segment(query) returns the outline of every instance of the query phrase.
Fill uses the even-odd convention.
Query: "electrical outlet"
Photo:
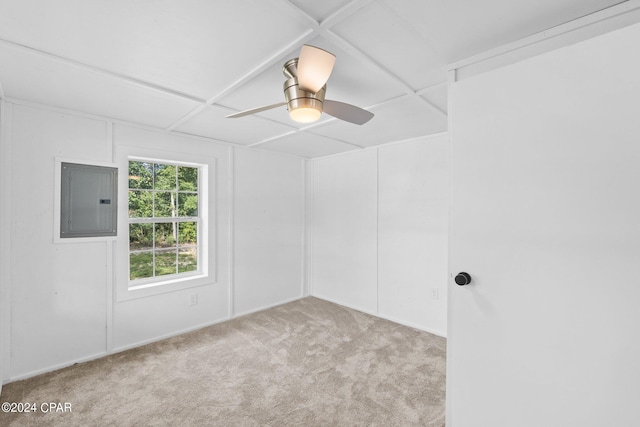
[[[198,304],[198,295],[196,294],[190,294],[189,297],[188,302],[190,306],[194,306]]]
[[[438,298],[439,300],[439,289],[435,288],[432,288],[432,298],[437,300]]]

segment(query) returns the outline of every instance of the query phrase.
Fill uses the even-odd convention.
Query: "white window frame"
[[[215,259],[212,229],[215,225],[214,210],[210,207],[215,200],[214,184],[216,175],[215,164],[215,158],[210,158],[181,153],[152,150],[139,147],[118,147],[118,163],[120,171],[118,182],[119,211],[118,225],[119,229],[116,254],[118,267],[116,293],[116,301],[122,301],[155,295],[167,292],[215,283]],[[129,160],[199,168],[198,185],[199,202],[198,245],[198,271],[156,277],[145,279],[129,280],[129,231],[128,196],[129,187],[128,178]]]
[[[201,276],[203,271],[202,267],[203,265],[201,254],[201,244],[203,236],[201,231],[203,221],[200,209],[198,209],[198,216],[194,217],[167,217],[135,218],[129,217],[127,232],[129,234],[130,224],[145,224],[193,222],[197,222],[197,263],[198,269],[195,271],[158,276],[133,280],[129,279],[129,289],[134,289],[150,286],[156,286],[184,278],[188,278],[194,276]],[[198,207],[200,207],[201,200],[201,188],[202,184],[200,180],[206,165],[145,158],[129,158],[127,162],[141,162],[166,165],[179,167],[184,166],[198,169]],[[154,257],[156,252],[163,252],[154,248],[151,251]],[[129,248],[129,260],[132,252]],[[129,262],[129,277],[131,267]],[[155,192],[157,190],[153,189],[149,191]]]

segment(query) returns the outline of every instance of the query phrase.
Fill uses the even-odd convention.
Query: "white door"
[[[461,287],[450,281],[448,369],[448,425],[457,427],[590,426],[640,426],[640,25],[636,25],[452,84],[451,92],[452,148],[451,273],[468,272],[473,281]]]

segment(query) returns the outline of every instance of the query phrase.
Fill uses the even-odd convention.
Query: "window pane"
[[[178,216],[185,217],[194,217],[198,216],[198,195],[190,193],[178,193]]]
[[[129,229],[130,251],[143,250],[149,250],[153,248],[153,233],[152,235],[153,228],[152,224],[130,224]]]
[[[194,168],[190,167],[180,166],[178,169],[178,178],[179,190],[184,191],[197,191],[198,187],[198,168]]]
[[[150,163],[134,161],[129,161],[129,188],[134,189],[153,189],[153,165]]]
[[[129,217],[131,218],[152,217],[153,204],[152,203],[152,192],[143,190],[130,190],[128,195],[129,201]]]
[[[153,277],[153,256],[152,252],[141,252],[139,253],[130,253],[130,273],[129,277],[131,281],[132,280],[144,278]]]
[[[129,218],[134,218],[129,225],[130,280],[156,277],[198,271],[199,266],[198,227],[199,221],[177,222],[176,218],[199,218],[199,168],[160,163],[137,161],[129,161],[129,183],[128,204]],[[141,218],[153,219],[148,223],[134,223]]]
[[[196,271],[198,269],[197,262],[197,250],[196,246],[191,248],[180,248],[178,258],[178,272],[180,273],[192,271]]]
[[[161,251],[156,251],[155,260],[155,270],[156,276],[168,275],[169,274],[176,274],[177,270],[176,261],[176,250],[163,250]]]
[[[154,164],[155,174],[155,190],[176,190],[177,183],[176,172],[176,166],[174,165]]]
[[[174,192],[154,192],[154,201],[155,217],[172,217],[176,216],[176,196]]]
[[[155,223],[155,248],[161,248],[174,247],[176,246],[177,228],[177,223]]]
[[[179,224],[178,246],[192,245],[197,245],[197,222],[183,222]]]

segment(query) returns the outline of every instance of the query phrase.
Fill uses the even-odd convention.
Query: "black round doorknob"
[[[470,284],[471,280],[471,276],[467,273],[465,272],[461,272],[457,274],[454,280],[455,280],[456,284],[462,286]]]

